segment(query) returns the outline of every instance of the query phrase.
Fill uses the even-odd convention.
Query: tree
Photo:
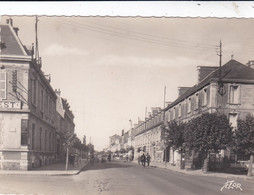
[[[87,143],[88,150],[90,153],[94,153],[94,145],[90,143],[88,145]]]
[[[176,122],[178,121],[175,120],[167,122],[167,124],[162,126],[162,130],[164,139],[165,150],[164,155],[165,163],[166,161],[166,149],[168,146],[172,148],[174,150],[178,150],[181,156],[180,158],[181,162],[181,169],[183,164],[182,160],[182,156],[184,148],[184,128],[185,124],[181,122]]]
[[[165,141],[166,145],[172,147],[175,151],[176,149],[181,150],[184,142],[184,123],[180,122],[178,123],[174,120],[167,123],[167,127],[166,129],[167,133],[165,133]]]
[[[241,120],[239,119],[237,124],[238,124],[237,128],[234,133],[234,137],[232,146],[235,151],[250,155],[250,162],[248,172],[248,176],[251,176],[252,172],[252,168],[254,149],[254,118],[252,115],[248,114],[245,119],[246,120]]]
[[[189,148],[199,152],[207,157],[204,162],[204,172],[208,171],[208,167],[209,153],[212,152],[217,153],[219,150],[226,149],[229,145],[232,139],[232,128],[226,115],[219,115],[216,113],[204,113],[199,117],[195,118],[188,122],[185,131],[184,137],[186,144]]]
[[[126,149],[125,148],[121,148],[120,151],[121,154],[126,153]]]

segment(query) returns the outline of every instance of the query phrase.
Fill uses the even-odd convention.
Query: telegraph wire
[[[108,27],[116,30],[122,29],[121,30],[127,31],[126,32],[130,31],[132,33],[138,34],[146,36],[150,36],[152,37],[166,39],[170,41],[180,42],[188,44],[193,44],[197,45],[196,44],[200,45],[201,44],[205,47],[214,47],[214,45],[213,44],[203,43],[196,43],[188,41],[186,41],[175,39],[169,39],[168,37],[162,36],[157,36],[145,33],[142,33],[138,31],[133,31],[132,29],[132,31],[125,29],[117,27],[119,28],[115,28],[111,26],[95,23],[90,21],[89,21],[85,21],[88,23],[94,24],[98,26],[105,26],[107,29]]]
[[[73,26],[80,29],[84,29],[101,33],[112,35],[124,38],[132,39],[149,43],[152,43],[165,46],[175,46],[177,47],[189,49],[192,48],[204,50],[205,49],[213,50],[217,47],[215,46],[208,47],[204,46],[199,46],[198,43],[195,45],[188,45],[181,43],[174,42],[172,43],[161,40],[152,39],[144,37],[129,35],[130,34],[125,34],[113,31],[109,31],[105,29],[101,28],[96,28],[92,26],[89,25],[83,26],[76,24],[73,21],[72,23],[65,21],[60,21],[55,19],[51,19],[53,20],[62,24],[64,24],[63,23],[68,25]],[[151,34],[150,36],[152,36]],[[166,43],[168,44],[165,44]]]

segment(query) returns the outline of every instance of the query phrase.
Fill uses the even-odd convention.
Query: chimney
[[[166,103],[166,107],[170,105],[172,102],[164,102]]]
[[[6,24],[8,24],[12,26],[13,26],[13,21],[10,17],[9,19],[6,19]]]
[[[248,61],[248,63],[246,65],[251,68],[254,68],[254,60],[250,60],[252,61]]]
[[[122,137],[124,134],[124,128],[122,131]]]
[[[55,93],[59,96],[61,95],[61,93],[60,89],[56,90],[58,89],[55,89]]]
[[[152,115],[156,115],[161,109],[160,107],[153,107],[151,108],[152,112]]]
[[[51,75],[50,74],[48,75],[44,75],[46,79],[50,84],[51,80]]]
[[[13,29],[15,32],[18,37],[18,34],[19,28],[15,27]]]
[[[215,66],[198,66],[197,71],[198,69],[198,83],[199,83],[211,73],[219,68]]]
[[[178,97],[179,97],[184,94],[184,93],[190,89],[192,88],[190,87],[178,87],[178,91],[179,91]]]

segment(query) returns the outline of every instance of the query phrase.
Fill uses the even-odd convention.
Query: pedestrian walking
[[[144,153],[143,153],[141,157],[141,161],[144,168],[145,167],[146,159],[146,157]]]
[[[111,155],[109,153],[108,158],[109,163],[111,160]]]
[[[70,154],[69,156],[69,160],[70,164],[74,167],[75,158],[74,154]]]
[[[150,166],[151,157],[150,156],[148,152],[146,156],[147,165]]]
[[[140,153],[138,156],[138,163],[140,166],[141,158]]]

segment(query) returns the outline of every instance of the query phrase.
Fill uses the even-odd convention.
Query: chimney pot
[[[18,34],[19,28],[16,27],[14,28],[13,29],[18,37]]]

